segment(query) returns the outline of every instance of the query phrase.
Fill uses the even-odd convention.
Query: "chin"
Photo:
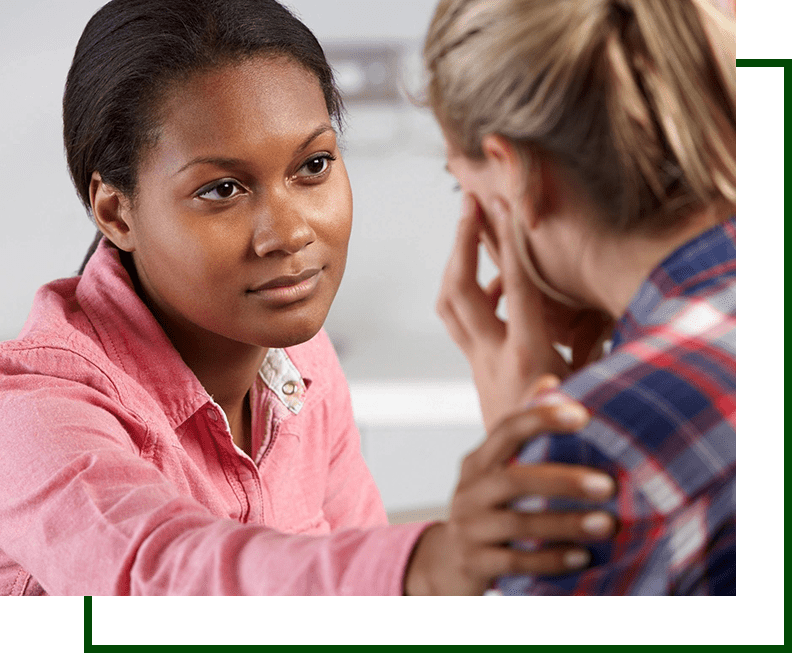
[[[303,323],[292,326],[288,328],[281,329],[276,333],[267,333],[256,339],[256,344],[269,348],[283,348],[290,347],[304,343],[316,336],[323,326],[323,320],[317,323]]]
[[[308,341],[316,335],[320,331],[317,329],[308,333],[290,334],[277,338],[271,339],[267,339],[266,344],[262,345],[268,348],[283,348],[292,347]]]

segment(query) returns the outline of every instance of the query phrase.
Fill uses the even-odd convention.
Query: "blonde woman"
[[[583,403],[594,416],[587,426],[573,435],[548,434],[527,446],[519,459],[597,465],[617,477],[620,492],[611,507],[622,523],[616,541],[590,547],[593,565],[582,572],[556,578],[533,576],[502,577],[496,586],[504,594],[735,594],[735,85],[733,21],[705,0],[443,0],[436,10],[425,44],[429,102],[446,136],[448,167],[465,193],[457,240],[437,307],[450,332],[470,361],[488,426],[525,405],[527,385],[540,373],[553,372],[563,377],[560,392]],[[483,241],[501,273],[487,289],[477,284],[478,245]],[[502,295],[507,299],[508,320],[502,322],[495,310]],[[572,347],[572,358],[560,356],[556,344]],[[610,337],[613,349],[603,355],[602,343]],[[537,540],[518,545],[532,549]]]

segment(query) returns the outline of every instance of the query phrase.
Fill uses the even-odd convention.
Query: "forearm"
[[[3,550],[35,578],[50,595],[398,595],[402,593],[404,568],[422,525],[408,525],[362,530],[344,530],[321,536],[283,534],[263,526],[242,524],[213,516],[186,499],[175,499],[114,524],[99,514],[90,519],[71,513],[68,528],[49,511],[26,520],[5,520],[0,530]]]
[[[246,527],[223,520],[197,529],[185,535],[178,535],[179,523],[168,525],[142,548],[130,575],[130,594],[213,595],[398,595],[402,594],[404,569],[421,527],[413,524],[365,530],[346,530],[323,536],[283,534],[261,527]]]

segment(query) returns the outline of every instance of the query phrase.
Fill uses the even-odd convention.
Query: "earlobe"
[[[90,187],[90,196],[92,213],[98,229],[112,242],[120,249],[129,252],[134,251],[134,234],[129,219],[130,213],[128,200],[120,191],[104,182],[98,172],[93,172]]]

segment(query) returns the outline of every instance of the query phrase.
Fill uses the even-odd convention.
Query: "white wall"
[[[326,326],[338,349],[351,384],[367,455],[385,492],[388,508],[403,509],[445,501],[455,477],[458,459],[477,437],[479,416],[466,365],[434,313],[434,302],[455,229],[458,199],[452,192],[453,181],[444,169],[442,141],[430,115],[404,101],[395,105],[350,104],[345,156],[352,183],[355,203],[354,225],[346,276]],[[28,314],[35,289],[54,278],[74,275],[95,232],[68,178],[61,137],[61,94],[74,49],[87,20],[103,3],[97,0],[37,1],[18,3],[0,0],[4,4],[0,28],[0,179],[4,184],[0,249],[0,340],[15,337]],[[415,86],[420,43],[436,0],[376,2],[369,0],[293,0],[289,3],[330,52],[337,44],[388,43],[401,49],[406,67],[405,82]],[[370,399],[370,383],[392,385],[406,401],[396,406]],[[444,428],[430,413],[433,403],[455,405],[453,423]],[[426,479],[425,486],[413,484],[410,496],[390,490],[416,475]],[[395,409],[400,414],[395,432],[387,423]],[[393,440],[397,431],[410,435],[400,444]],[[425,440],[422,454],[409,443]]]
[[[67,173],[61,138],[61,96],[66,75],[76,43],[85,23],[98,6],[98,2],[42,2],[11,3],[4,0],[0,32],[0,87],[2,94],[0,105],[0,177],[5,187],[2,204],[2,239],[0,243],[0,300],[4,309],[0,312],[0,338],[4,339],[15,336],[24,321],[37,287],[56,277],[72,275],[78,266],[94,232],[76,196]]]

